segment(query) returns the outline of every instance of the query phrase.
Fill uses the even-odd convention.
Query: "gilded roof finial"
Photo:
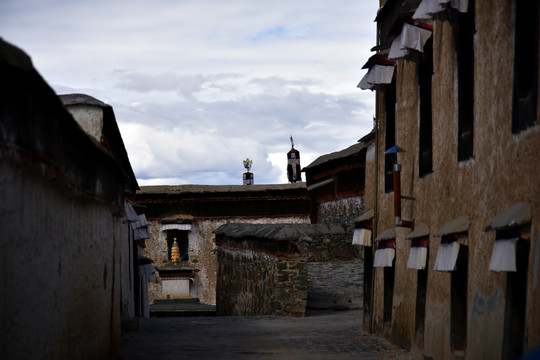
[[[179,247],[177,243],[177,239],[175,237],[174,240],[173,244],[171,248],[171,261],[176,264],[177,263],[180,261],[180,256]]]

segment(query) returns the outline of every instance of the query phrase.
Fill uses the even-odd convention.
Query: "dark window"
[[[369,330],[371,325],[372,304],[373,266],[373,252],[372,247],[364,246],[364,271],[363,294],[363,325],[365,330]]]
[[[384,267],[384,289],[383,320],[385,324],[391,323],[392,319],[393,297],[394,286],[395,278],[395,265],[389,267]]]
[[[395,116],[396,94],[396,88],[395,77],[391,84],[386,89],[384,93],[385,119],[385,151],[389,149],[395,145]],[[392,192],[394,187],[393,182],[393,164],[396,159],[396,154],[387,154],[385,157],[385,192]]]
[[[513,98],[512,121],[512,133],[518,133],[536,124],[537,118],[538,81],[539,11],[540,6],[538,1],[530,1],[518,0],[514,1],[515,7],[515,44]]]
[[[419,176],[422,177],[432,172],[432,85],[433,63],[433,42],[431,37],[426,43],[424,47],[424,51],[418,66],[418,77],[420,110],[419,141]]]
[[[455,12],[457,18],[454,27],[455,46],[457,59],[458,81],[458,159],[460,161],[469,159],[473,157],[474,115],[474,44],[475,22],[474,1],[469,1],[469,9],[467,13]]]
[[[513,230],[503,231],[497,232],[497,237],[506,238],[518,238],[516,245],[516,272],[507,272],[505,311],[504,319],[503,350],[502,358],[507,359],[519,359],[523,356],[525,333],[526,311],[527,283],[528,279],[528,263],[530,247],[529,241],[520,237],[520,232],[518,228]]]
[[[467,336],[467,308],[468,266],[468,247],[460,244],[459,252],[456,264],[456,268],[451,274],[451,345],[452,351],[465,351]]]
[[[426,302],[427,287],[428,269],[427,263],[424,270],[417,270],[417,290],[416,295],[415,318],[415,340],[418,347],[423,348],[425,314]],[[427,257],[429,260],[429,250]]]
[[[188,232],[183,230],[167,230],[168,260],[171,260],[171,250],[175,237],[179,246],[180,258],[181,261],[188,261],[189,259],[188,248],[189,250]]]

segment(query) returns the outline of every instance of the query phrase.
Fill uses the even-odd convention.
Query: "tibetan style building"
[[[128,249],[133,243],[132,229],[126,221],[125,199],[133,196],[138,187],[110,106],[93,99],[94,118],[88,123],[94,132],[80,126],[58,97],[32,65],[30,57],[14,46],[0,39],[0,161],[0,207],[2,231],[0,238],[1,255],[0,260],[1,305],[0,326],[2,359],[46,358],[55,359],[114,359],[121,356],[121,318],[135,315],[135,292],[133,288],[134,260]]]
[[[364,213],[365,207],[364,200],[366,181],[366,157],[369,147],[373,148],[374,132],[362,138],[358,143],[343,150],[321,156],[301,170],[306,173],[307,189],[310,193],[311,203],[311,223],[346,223],[353,224],[355,218]]]
[[[154,265],[158,271],[156,282],[149,284],[150,303],[170,298],[190,298],[197,299],[203,304],[216,304],[217,250],[214,233],[219,226],[230,223],[275,224],[290,224],[309,223],[309,196],[304,183],[279,185],[240,185],[220,186],[198,185],[163,186],[143,186],[137,194],[137,203],[144,206],[151,238],[146,241],[145,255],[154,260]],[[175,238],[178,245],[181,259],[177,264],[172,263],[171,250]],[[168,280],[172,277],[188,280],[171,287]]]
[[[421,1],[385,0],[376,16],[378,34],[373,56],[367,63],[368,72],[358,87],[376,91],[376,140],[374,173],[365,175],[376,179],[374,192],[365,196],[365,207],[374,217],[361,220],[373,229],[373,276],[371,304],[364,309],[369,328],[425,359],[517,359],[540,345],[540,269],[538,265],[540,250],[540,169],[537,165],[540,148],[540,131],[538,109],[540,6],[537,1],[478,0],[460,1],[426,0]]]

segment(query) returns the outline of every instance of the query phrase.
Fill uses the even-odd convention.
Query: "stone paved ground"
[[[153,359],[167,360],[178,359],[211,360],[263,359],[274,360],[303,359],[316,360],[320,359],[331,360],[364,359],[368,360],[383,359],[409,360],[414,359],[412,355],[385,340],[362,331],[362,311],[358,310],[338,311],[311,311],[306,318],[297,318],[267,316],[247,317],[210,317],[158,318],[140,319],[138,331],[129,331],[123,333],[123,360]]]

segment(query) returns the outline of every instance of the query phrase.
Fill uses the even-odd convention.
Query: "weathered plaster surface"
[[[74,118],[79,124],[88,134],[92,136],[98,141],[100,141],[102,133],[103,127],[103,109],[97,106],[79,105],[75,106],[68,106],[67,108]]]
[[[537,281],[540,218],[537,213],[540,208],[540,167],[535,166],[540,150],[540,128],[538,124],[516,135],[511,132],[512,107],[514,30],[512,2],[477,0],[476,5],[474,134],[474,158],[460,163],[457,158],[458,107],[457,102],[457,70],[455,62],[452,24],[448,21],[434,21],[434,65],[432,91],[433,125],[433,172],[421,178],[418,175],[419,130],[416,63],[402,60],[397,61],[396,143],[407,151],[398,155],[398,162],[402,165],[401,186],[403,195],[413,196],[416,200],[402,200],[403,219],[426,224],[430,227],[425,343],[424,355],[437,359],[449,358],[449,275],[432,271],[441,238],[433,236],[434,232],[456,217],[466,215],[471,219],[468,235],[469,258],[467,307],[469,316],[466,358],[498,358],[485,339],[502,339],[503,323],[500,319],[503,304],[495,300],[500,292],[504,299],[506,276],[487,271],[496,234],[484,230],[494,216],[517,202],[528,201],[532,208],[526,323],[526,348],[530,349],[540,343],[540,323],[534,319],[540,319],[540,288]],[[402,267],[408,256],[408,244],[405,238],[409,230],[405,229],[397,234],[395,298],[404,299],[400,307],[394,309],[394,321],[398,322],[397,329],[412,341],[414,321],[415,303],[414,271]],[[379,233],[393,226],[393,193],[384,193],[384,119],[383,94],[379,92],[377,108],[379,123],[377,222],[375,226]],[[374,301],[374,328],[380,332],[382,325],[382,271],[377,268]],[[493,305],[479,312],[480,299]],[[366,169],[366,182],[373,176],[368,165]],[[366,193],[366,203],[370,196]]]
[[[5,358],[53,358],[57,359],[80,358],[107,358],[120,341],[119,275],[120,235],[120,219],[110,205],[96,200],[81,198],[53,180],[47,180],[31,170],[0,162],[0,196],[3,200],[0,209],[2,221],[2,238],[0,242],[1,288],[7,290],[0,293],[1,313],[0,331]]]
[[[502,333],[499,330],[500,324],[504,323],[504,309],[505,305],[503,292],[498,288],[491,296],[484,296],[475,290],[469,318],[469,326],[468,330],[471,334],[471,342],[478,345],[469,349],[468,356],[472,359],[478,358],[501,359],[501,354],[503,339]],[[474,338],[481,335],[481,338],[476,339]]]
[[[357,217],[363,213],[365,209],[363,196],[358,196],[325,202],[319,205],[319,215],[321,223],[330,224],[345,224],[347,223],[352,224]]]
[[[450,330],[449,326],[442,326],[442,324],[450,324],[450,313],[448,303],[444,302],[442,303],[429,300],[426,304],[425,339],[424,356],[435,359],[451,359],[450,352]]]
[[[120,353],[120,242],[124,240],[121,225],[124,178],[119,164],[80,128],[62,105],[54,92],[32,66],[30,58],[19,49],[0,39],[0,147],[0,245],[0,352],[3,359],[115,359]]]

